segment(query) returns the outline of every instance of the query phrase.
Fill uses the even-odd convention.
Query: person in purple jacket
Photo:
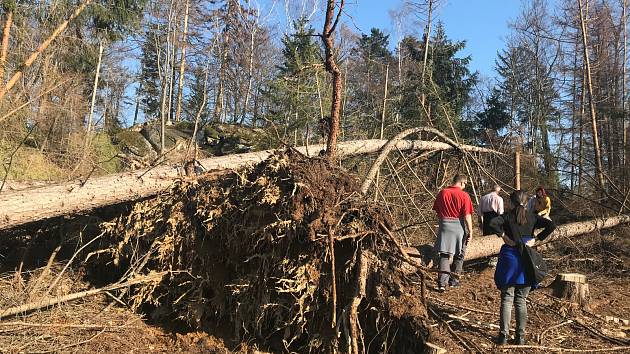
[[[494,276],[495,285],[501,292],[500,323],[500,332],[495,342],[500,345],[507,344],[511,317],[511,311],[514,304],[516,317],[516,332],[514,344],[525,345],[525,329],[527,317],[526,299],[531,289],[538,286],[535,281],[528,276],[523,259],[524,245],[533,239],[534,229],[537,224],[545,228],[536,237],[542,241],[553,232],[555,227],[552,221],[537,215],[527,210],[526,206],[528,199],[525,192],[518,190],[509,195],[512,209],[503,215],[492,219],[489,224],[496,234],[502,237],[505,243],[500,250],[499,257]]]

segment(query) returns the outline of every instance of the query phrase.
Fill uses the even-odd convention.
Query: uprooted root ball
[[[135,308],[150,308],[154,317],[169,316],[184,320],[192,327],[202,329],[212,323],[230,324],[237,338],[253,339],[263,346],[276,351],[346,352],[367,351],[416,352],[423,347],[428,335],[426,308],[421,300],[419,276],[402,272],[403,261],[394,243],[378,226],[390,224],[380,209],[366,202],[357,190],[357,182],[346,171],[320,159],[309,159],[291,149],[274,155],[249,170],[207,175],[194,182],[179,182],[167,193],[135,205],[130,213],[105,226],[109,250],[92,253],[91,262],[97,265],[112,265],[126,277],[151,271],[168,272],[159,284],[135,286],[127,295]]]

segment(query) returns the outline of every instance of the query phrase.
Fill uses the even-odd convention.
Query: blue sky
[[[466,48],[460,52],[461,56],[472,55],[471,69],[480,73],[482,78],[495,78],[494,65],[497,52],[504,48],[506,37],[510,34],[508,23],[516,18],[521,8],[521,0],[439,0],[440,4],[434,13],[434,19],[442,21],[447,34],[451,40],[466,40]],[[372,27],[378,28],[389,34],[393,50],[396,40],[397,32],[389,10],[395,10],[400,8],[403,0],[346,0],[346,15],[342,20],[356,32],[368,33]],[[279,23],[282,28],[287,20],[284,8],[285,0],[252,0],[253,4],[259,3],[262,15],[269,24]],[[318,30],[323,23],[323,10],[319,8],[312,18],[312,25]],[[291,4],[300,4],[304,1],[310,4],[314,1],[321,5],[323,0],[287,0]],[[418,35],[423,30],[423,25],[418,25],[413,34]],[[270,14],[271,3],[275,4]],[[307,14],[311,10],[307,5]],[[406,34],[412,29],[406,28]],[[131,65],[136,66],[137,62]]]
[[[453,40],[465,40],[467,44],[465,49],[461,52],[462,56],[472,55],[471,69],[479,71],[482,77],[494,77],[494,64],[497,52],[503,48],[509,32],[508,22],[516,18],[521,8],[521,0],[440,0],[433,18],[442,21],[448,36]],[[390,15],[390,10],[400,9],[403,0],[346,0],[346,15],[343,21],[354,30],[363,33],[368,33],[372,27],[376,27],[389,34],[393,47],[396,40],[397,31]],[[270,4],[275,1],[276,20],[283,24],[287,22],[284,7],[284,0],[258,0],[262,7],[262,12],[268,11]],[[318,23],[322,22],[323,9],[320,8],[318,13],[313,16],[312,23],[314,27],[318,29]],[[315,1],[322,5],[322,0],[288,0],[290,4],[300,4],[304,2],[311,4]],[[418,34],[422,31],[423,25],[419,25],[414,34]],[[310,10],[307,5],[307,14]]]
[[[494,76],[494,64],[496,53],[504,47],[505,40],[509,33],[508,22],[516,18],[521,8],[521,1],[517,0],[443,0],[436,13],[437,19],[442,21],[448,36],[454,40],[465,40],[467,45],[462,54],[472,56],[472,69],[480,72],[482,76]],[[400,7],[402,0],[349,0],[348,11],[351,17],[345,20],[351,22],[363,32],[368,33],[371,27],[378,27],[395,37],[395,30],[388,12],[392,9]]]

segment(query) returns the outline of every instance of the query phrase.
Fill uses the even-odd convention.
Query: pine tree
[[[405,55],[411,63],[407,66],[405,83],[401,88],[400,114],[404,123],[411,126],[426,125],[432,125],[443,131],[451,132],[451,126],[456,130],[460,129],[461,115],[465,106],[469,103],[471,91],[477,80],[477,73],[471,73],[469,68],[471,57],[458,57],[457,53],[466,47],[464,41],[454,42],[447,37],[442,24],[438,23],[429,47],[427,67],[428,73],[423,86],[420,76],[421,65],[424,55],[424,48],[419,40],[412,37],[405,37],[401,43],[401,55]],[[427,103],[425,107],[420,107],[419,98],[423,92],[426,96]],[[451,119],[451,124],[447,120]]]
[[[321,63],[321,49],[314,39],[315,29],[309,26],[307,19],[301,19],[294,22],[295,33],[283,36],[282,41],[283,46],[282,53],[283,62],[278,66],[278,77],[274,80],[266,94],[271,104],[271,120],[276,122],[283,126],[283,134],[285,138],[293,135],[294,141],[296,135],[308,139],[317,126],[315,117],[320,117],[322,113],[319,102],[318,85],[319,81],[319,91],[323,96],[325,77]],[[323,107],[328,106],[322,102]],[[305,131],[308,125],[308,133]]]
[[[349,79],[350,83],[354,88],[351,94],[352,102],[348,109],[354,113],[352,121],[348,122],[351,133],[357,138],[366,137],[361,132],[368,133],[368,137],[379,137],[382,114],[384,90],[387,66],[393,61],[392,53],[388,49],[390,37],[377,28],[372,28],[369,36],[363,33],[352,52],[351,65],[353,69]]]
[[[159,73],[158,62],[160,60],[158,47],[160,38],[158,35],[159,27],[153,23],[145,33],[145,40],[142,45],[141,70],[139,79],[142,83],[141,102],[145,116],[145,120],[154,119],[158,118],[160,110],[161,81]]]
[[[550,183],[557,184],[556,167],[556,161],[551,150],[550,135],[550,121],[560,113],[554,103],[559,99],[559,93],[555,87],[553,78],[549,76],[550,71],[548,66],[543,63],[528,46],[522,45],[510,46],[510,47],[499,54],[497,62],[497,71],[501,78],[500,88],[504,96],[511,115],[516,123],[527,127],[526,138],[526,146],[532,153],[540,153],[543,157],[545,171]]]

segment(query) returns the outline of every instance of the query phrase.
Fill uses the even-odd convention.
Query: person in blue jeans
[[[516,322],[516,332],[514,344],[525,345],[525,329],[527,317],[526,299],[531,289],[538,286],[535,281],[528,276],[523,259],[524,245],[533,239],[534,229],[537,224],[545,229],[537,235],[538,239],[543,240],[553,232],[555,227],[552,221],[537,215],[527,209],[528,198],[525,192],[518,190],[509,195],[512,209],[506,213],[491,220],[489,225],[497,235],[503,238],[505,243],[501,248],[497,265],[494,276],[494,280],[497,287],[501,292],[500,323],[500,332],[495,342],[500,345],[506,344],[509,337],[509,331],[512,307],[515,306]]]

